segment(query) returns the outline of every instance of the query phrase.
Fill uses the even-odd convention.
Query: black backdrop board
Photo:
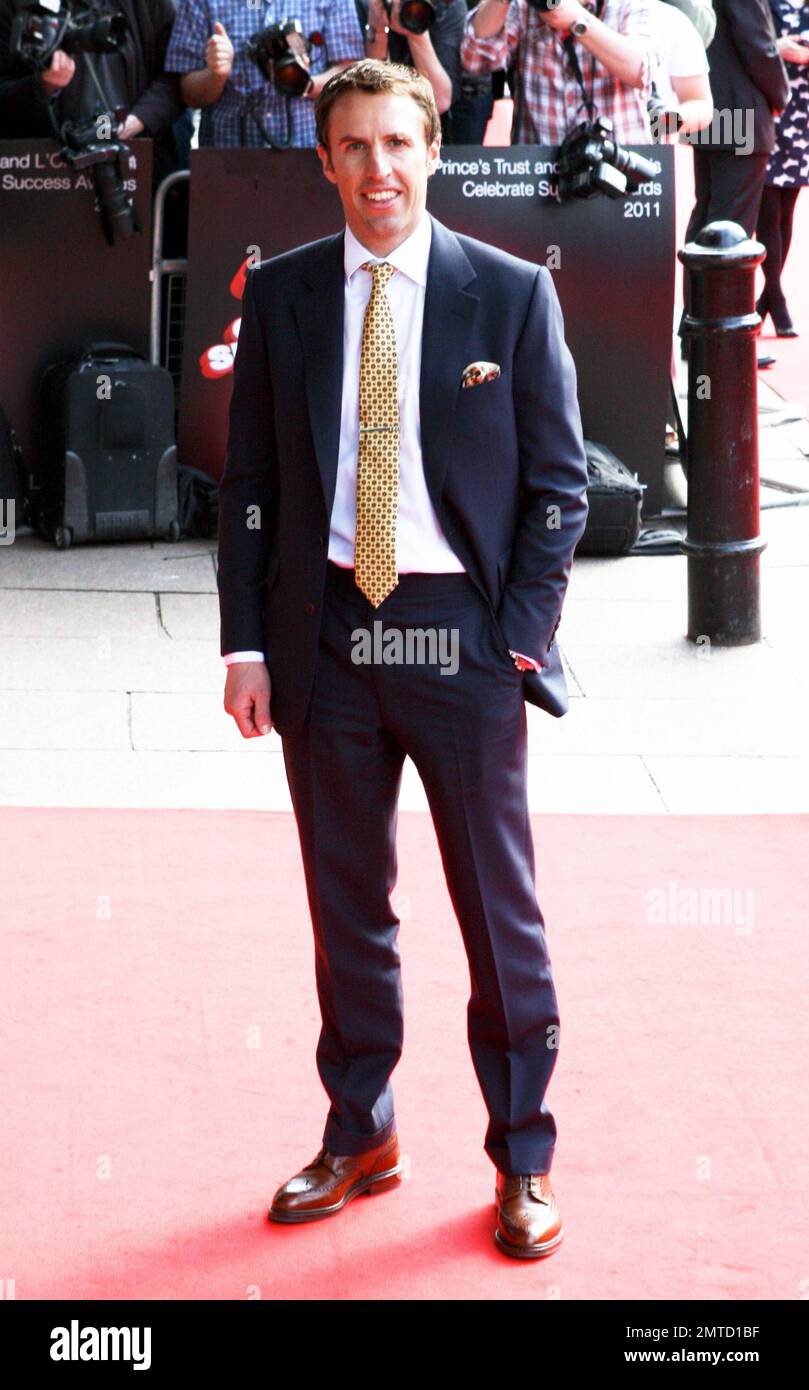
[[[253,247],[252,261],[262,260],[342,229],[345,221],[336,188],[325,179],[315,149],[293,149],[285,152],[251,148],[219,149],[207,147],[191,151],[187,282],[178,438],[178,460],[220,478],[225,457],[234,347],[229,327],[239,318],[243,277],[238,276]]]
[[[37,469],[36,390],[45,367],[95,341],[124,341],[148,358],[150,299],[152,141],[139,139],[132,142],[127,179],[142,231],[109,247],[94,207],[95,193],[90,174],[81,177],[58,160],[59,143],[52,139],[0,141],[0,247],[3,259],[0,307],[0,398],[23,448],[27,472]]]
[[[566,335],[576,362],[585,434],[607,445],[645,483],[644,514],[654,514],[662,504],[664,437],[671,356],[675,270],[674,151],[669,145],[638,148],[661,166],[654,183],[623,201],[599,197],[560,204],[552,193],[554,151],[534,146],[497,147],[447,146],[440,167],[428,182],[427,209],[448,226],[551,269],[565,316]],[[188,276],[179,442],[180,460],[220,477],[224,459],[232,375],[234,323],[238,318],[244,264],[249,258],[262,260],[341,229],[345,223],[336,188],[325,179],[315,150],[205,149],[192,152]]]
[[[646,517],[661,510],[665,431],[671,363],[675,281],[675,211],[673,146],[631,147],[661,167],[654,181],[626,199],[613,200],[603,196],[559,203],[549,190],[555,151],[535,146],[489,147],[446,147],[440,170],[430,179],[428,197],[430,212],[453,229],[491,243],[511,253],[550,268],[564,313],[566,339],[576,362],[579,398],[585,435],[606,445],[647,485],[642,508]],[[477,175],[453,172],[456,165],[478,161]],[[473,191],[492,187],[524,190],[519,193]]]

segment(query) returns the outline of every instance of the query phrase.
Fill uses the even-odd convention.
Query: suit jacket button
[[[326,542],[325,536],[321,534],[318,537],[318,544],[320,547],[324,547]]]
[[[315,611],[315,606],[312,602],[308,602],[304,604],[304,612],[308,615],[312,615]]]

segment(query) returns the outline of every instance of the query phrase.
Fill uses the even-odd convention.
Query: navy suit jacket
[[[444,534],[496,617],[506,659],[510,648],[537,658],[544,669],[523,674],[524,698],[557,717],[568,711],[567,687],[555,639],[574,551],[587,519],[587,472],[573,360],[564,340],[562,315],[550,271],[470,237],[455,233],[429,214],[433,223],[424,310],[420,388],[420,419],[424,476]],[[231,399],[226,459],[220,486],[218,579],[222,652],[263,649],[271,675],[271,718],[279,734],[293,736],[305,720],[314,678],[338,458],[343,371],[344,231],[266,260],[247,272]],[[500,377],[462,389],[462,370],[476,359],[499,363]]]
[[[707,50],[713,103],[716,111],[753,112],[753,153],[772,153],[776,138],[773,111],[783,112],[789,100],[789,81],[785,66],[777,51],[774,25],[769,0],[713,0],[717,23],[714,39]],[[700,133],[694,148],[723,149],[746,147],[749,136],[745,122],[739,132],[725,128],[725,122],[717,122],[715,143],[709,139],[710,128]]]

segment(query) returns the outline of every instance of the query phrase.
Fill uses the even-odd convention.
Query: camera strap
[[[523,59],[527,60],[526,33],[523,29],[521,36],[521,44],[512,69],[517,89],[515,98],[510,139],[512,144],[516,144],[521,125],[523,108],[525,99],[525,73],[523,69]],[[591,87],[589,97],[585,86],[575,46],[569,34],[562,42],[572,70],[581,91],[584,104],[587,110],[589,120],[593,119],[595,104],[593,100],[593,92],[595,72],[595,59],[591,56]],[[595,13],[600,20],[605,4],[605,0],[596,0]]]
[[[577,52],[572,36],[568,34],[562,42],[572,71],[581,91],[583,103],[586,109],[588,121],[593,121],[595,106],[593,96],[596,60],[591,54],[590,73],[590,91],[588,95],[581,69]],[[596,0],[596,16],[599,20],[604,7],[605,0]]]

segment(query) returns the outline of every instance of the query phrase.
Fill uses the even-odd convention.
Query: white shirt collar
[[[346,283],[350,281],[352,274],[366,261],[386,261],[420,285],[426,286],[428,264],[432,233],[431,219],[425,208],[421,218],[413,231],[402,243],[386,256],[379,256],[369,250],[359,241],[346,223],[344,245],[344,260]]]

